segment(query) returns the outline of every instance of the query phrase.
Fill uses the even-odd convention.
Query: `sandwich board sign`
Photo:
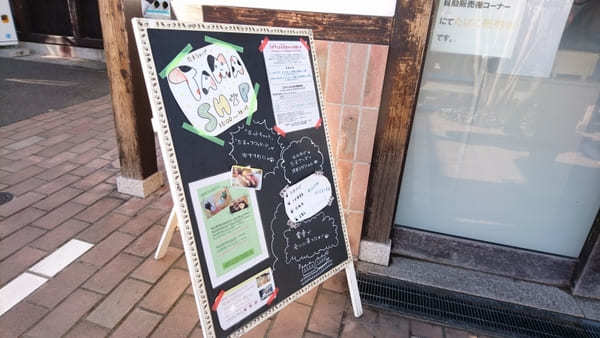
[[[161,257],[176,224],[180,230],[204,337],[240,336],[338,272],[345,268],[355,315],[360,316],[362,311],[345,222],[340,203],[335,167],[332,158],[311,30],[141,19],[132,20],[153,114],[153,125],[158,137],[174,204],[174,208],[158,248],[157,257]]]

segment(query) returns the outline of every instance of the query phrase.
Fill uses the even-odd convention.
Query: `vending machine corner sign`
[[[18,44],[17,36],[10,5],[8,0],[0,0],[0,46],[10,45],[14,45]]]

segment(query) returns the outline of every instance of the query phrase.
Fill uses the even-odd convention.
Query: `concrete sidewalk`
[[[145,199],[135,198],[116,192],[115,180],[119,170],[118,156],[110,98],[106,96],[62,109],[46,113],[0,128],[0,191],[10,192],[16,197],[0,207],[0,292],[10,284],[20,292],[44,283],[0,316],[0,337],[106,337],[201,337],[201,331],[179,235],[175,235],[167,256],[159,261],[153,260],[152,255],[172,205],[170,195],[166,186]],[[274,317],[253,330],[249,337],[430,337],[476,337],[470,333],[427,323],[365,306],[365,314],[359,320],[353,317],[343,275],[339,275],[291,305]],[[68,242],[70,260],[60,263],[54,257],[44,259]],[[12,293],[3,302],[10,298],[20,297]],[[86,252],[85,243],[92,245]]]

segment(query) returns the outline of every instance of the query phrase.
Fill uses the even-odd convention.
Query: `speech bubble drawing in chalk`
[[[229,155],[237,165],[246,166],[262,169],[265,179],[269,174],[273,174],[279,160],[276,156],[282,151],[281,137],[266,125],[265,120],[259,122],[254,121],[249,125],[241,124],[233,131],[229,132],[230,140],[225,144]]]
[[[294,262],[299,263],[320,253],[339,246],[338,231],[339,225],[335,223],[335,219],[322,212],[302,222],[298,228],[290,228],[284,231],[283,235],[286,241],[285,255],[286,265]]]
[[[301,222],[313,216],[327,206],[331,204],[333,200],[331,182],[320,172],[316,172],[294,185],[285,187],[280,194],[284,199],[284,204],[286,213],[292,223],[296,223]]]
[[[319,146],[314,143],[309,137],[304,136],[299,140],[290,142],[290,144],[282,150],[281,154],[282,166],[284,173],[284,177],[287,182],[291,184],[295,183],[317,171],[323,171],[323,167],[324,157],[320,150]]]

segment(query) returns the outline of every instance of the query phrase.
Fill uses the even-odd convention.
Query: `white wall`
[[[177,0],[183,3],[190,3],[206,5],[246,7],[303,11],[346,14],[353,14],[373,16],[394,16],[396,0],[347,1],[341,0],[245,0]]]

